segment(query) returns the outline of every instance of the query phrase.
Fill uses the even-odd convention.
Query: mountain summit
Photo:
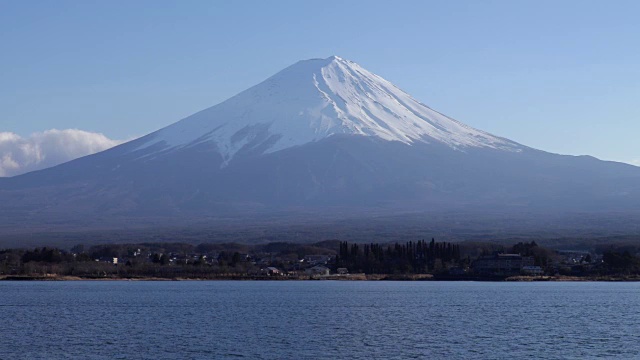
[[[58,229],[72,223],[104,227],[153,221],[169,226],[178,219],[198,220],[234,216],[268,216],[276,212],[284,218],[297,213],[311,214],[314,218],[329,214],[343,213],[355,217],[365,214],[392,214],[409,211],[461,211],[482,214],[488,212],[510,214],[538,212],[640,212],[640,168],[624,164],[602,161],[586,156],[564,156],[533,149],[470,127],[429,108],[381,77],[350,61],[335,57],[300,61],[253,87],[221,103],[148,135],[100,153],[75,160],[56,167],[0,180],[0,230],[46,224]]]
[[[144,144],[139,149],[156,144],[161,145],[164,150],[184,148],[207,141],[215,143],[220,154],[229,162],[237,152],[258,149],[262,153],[269,153],[323,139],[337,134],[366,136],[409,144],[416,142],[434,142],[444,144],[454,149],[463,149],[469,147],[480,147],[520,151],[522,146],[511,141],[491,135],[458,122],[429,108],[381,77],[370,72],[353,62],[336,56],[327,58],[301,61],[285,69],[261,83],[217,105],[186,118],[145,138]]]

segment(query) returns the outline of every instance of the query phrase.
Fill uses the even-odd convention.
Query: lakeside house
[[[534,267],[534,257],[521,256],[520,254],[495,254],[490,256],[482,256],[473,263],[473,272],[480,275],[487,275],[504,276],[517,275],[521,274],[524,267]]]
[[[523,274],[528,275],[539,276],[544,275],[544,270],[539,266],[523,266],[521,271],[522,271]]]

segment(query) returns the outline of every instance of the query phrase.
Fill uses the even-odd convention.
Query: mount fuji
[[[592,157],[559,155],[537,150],[465,125],[426,106],[381,77],[348,60],[333,57],[300,61],[257,85],[223,102],[150,134],[108,150],[47,169],[0,180],[0,226],[9,227],[46,223],[61,227],[72,222],[108,223],[114,219],[125,219],[130,223],[151,219],[170,224],[173,219],[203,219],[215,217],[305,213],[315,215],[339,212],[353,214],[395,214],[407,211],[526,212],[635,212],[640,210],[640,168],[620,163],[601,161]]]
[[[322,140],[335,135],[347,135],[366,136],[388,141],[395,141],[409,145],[415,142],[435,142],[445,144],[454,149],[473,147],[521,151],[519,145],[472,128],[447,117],[425,106],[386,80],[362,68],[356,63],[334,56],[329,58],[302,61],[284,70],[260,84],[218,105],[198,113],[155,133],[144,139],[139,149],[159,144],[166,149],[175,150],[204,142],[214,143],[226,164],[239,152],[255,150],[258,154],[265,154]]]

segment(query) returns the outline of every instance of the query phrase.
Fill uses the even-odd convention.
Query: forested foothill
[[[197,245],[181,243],[102,244],[90,246],[78,245],[65,249],[50,247],[0,250],[0,279],[255,279],[422,279],[445,280],[506,280],[602,279],[631,280],[640,279],[640,245],[632,243],[598,244],[589,249],[569,250],[539,246],[535,241],[520,242],[510,245],[487,242],[440,242],[432,239],[405,242],[373,243],[356,243],[334,240],[305,244],[281,242],[253,245],[234,243],[204,243]]]

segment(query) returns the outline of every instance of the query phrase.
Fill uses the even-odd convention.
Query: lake
[[[107,281],[31,282],[6,282],[0,282],[0,359],[239,359],[403,359],[418,358],[441,359],[535,359],[640,358],[640,283],[561,282],[517,283],[496,282],[278,281],[192,281],[170,282]]]

